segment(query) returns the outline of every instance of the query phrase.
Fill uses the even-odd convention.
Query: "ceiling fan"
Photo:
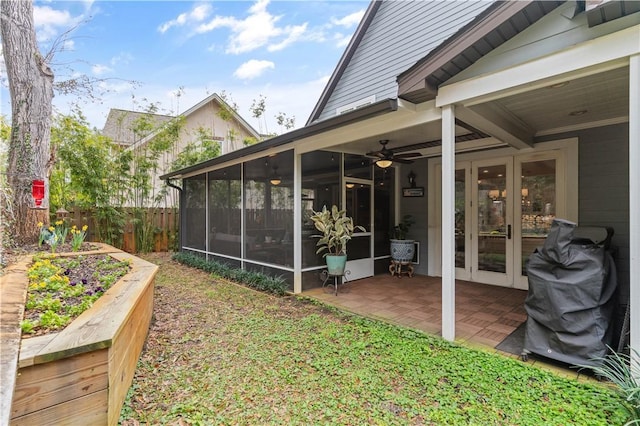
[[[422,156],[419,152],[414,152],[394,154],[393,150],[387,147],[389,140],[380,140],[379,143],[383,146],[380,150],[367,153],[366,155],[372,157],[377,158],[376,162],[375,160],[376,165],[382,168],[386,168],[392,165],[394,161],[400,163],[409,164],[413,162],[409,159]]]

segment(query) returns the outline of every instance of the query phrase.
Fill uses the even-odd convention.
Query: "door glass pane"
[[[506,213],[507,209],[506,170],[506,165],[478,167],[478,266],[478,270],[495,272],[506,273]]]
[[[371,229],[371,186],[366,184],[354,183],[346,180],[346,211],[348,216],[352,217],[355,225],[360,225],[369,233]],[[371,235],[356,236],[360,231],[356,231],[356,235],[347,243],[348,257],[349,260],[353,260],[371,257],[370,248]]]
[[[466,206],[465,199],[465,169],[455,171],[455,266],[459,268],[465,268],[465,210]]]
[[[390,254],[390,246],[389,242],[391,226],[395,223],[394,212],[394,167],[384,168],[375,167],[374,172],[374,206],[374,257],[386,256]]]
[[[522,275],[526,275],[526,261],[535,248],[542,245],[549,231],[556,214],[556,163],[555,159],[522,163],[522,187],[520,192],[521,200],[522,256]]]

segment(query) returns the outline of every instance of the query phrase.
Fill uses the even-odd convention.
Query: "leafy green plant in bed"
[[[129,270],[130,266],[128,262],[122,262],[107,256],[91,256],[61,257],[54,255],[39,255],[34,256],[34,261],[27,272],[29,283],[24,319],[21,324],[23,335],[38,335],[62,329],[88,308],[121,277]]]

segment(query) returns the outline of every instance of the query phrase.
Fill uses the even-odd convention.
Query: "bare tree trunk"
[[[7,169],[7,182],[13,193],[13,210],[16,219],[12,225],[14,241],[20,244],[36,241],[39,233],[37,222],[49,223],[49,179],[55,156],[50,147],[50,137],[53,89],[53,73],[38,49],[33,19],[33,1],[0,0],[0,22],[3,54],[7,71],[12,108],[11,133]],[[32,193],[32,182],[37,179],[43,180],[45,184],[45,197],[40,208],[34,208]]]

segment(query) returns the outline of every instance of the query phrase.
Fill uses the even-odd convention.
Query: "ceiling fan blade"
[[[395,153],[394,158],[406,158],[404,159],[410,158],[414,158],[419,157],[423,154],[421,154],[417,152],[411,152],[409,153],[402,153],[396,154]]]
[[[384,156],[382,152],[380,151],[375,151],[367,153],[366,152],[365,156],[375,158],[383,158]]]
[[[399,158],[395,157],[397,158],[393,158],[392,162],[396,162],[404,164],[412,164],[413,162],[413,160],[411,160]]]

